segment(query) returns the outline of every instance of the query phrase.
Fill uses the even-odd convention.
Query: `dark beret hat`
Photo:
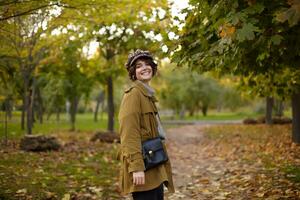
[[[157,65],[154,61],[153,57],[150,53],[149,51],[145,51],[138,49],[133,53],[131,53],[128,55],[128,59],[126,65],[125,65],[128,70],[131,66],[133,66],[134,63],[137,59],[142,58],[150,58],[153,62],[153,63],[156,67]]]

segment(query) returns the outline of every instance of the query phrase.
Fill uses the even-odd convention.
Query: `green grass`
[[[211,111],[209,112],[208,112],[207,116],[203,116],[202,114],[197,114],[193,116],[189,116],[187,114],[183,120],[241,120],[249,117],[254,118],[258,117],[259,115],[259,114],[248,112],[221,112]],[[170,120],[174,119],[176,120],[180,120],[179,116],[163,116],[162,118],[165,120]]]
[[[207,115],[208,116],[199,115],[194,117],[190,117],[190,116],[185,119],[192,120],[190,119],[199,120],[239,120],[244,119],[249,117],[254,118],[260,115],[253,113],[239,113],[223,112],[219,113],[215,112],[212,113]]]
[[[264,113],[258,113],[254,111],[252,107],[242,107],[235,111],[231,111],[227,109],[225,109],[220,112],[219,112],[215,109],[211,109],[207,111],[207,116],[202,116],[204,115],[200,112],[195,113],[194,116],[189,116],[188,112],[185,113],[185,116],[183,120],[233,120],[242,120],[248,118],[256,118],[264,115]],[[172,116],[162,116],[163,119],[168,120],[181,120],[179,116],[178,115],[174,115]],[[286,109],[284,112],[284,116],[290,117],[292,116],[291,109]]]
[[[300,166],[292,165],[288,165],[284,167],[283,170],[286,174],[286,177],[291,180],[295,182],[300,183]]]
[[[61,114],[60,121],[56,122],[55,116],[53,116],[47,121],[44,117],[44,121],[41,125],[38,120],[34,125],[33,130],[33,134],[49,134],[54,133],[60,131],[69,131],[71,126],[65,114]],[[106,130],[107,126],[107,118],[105,114],[102,116],[99,115],[98,122],[94,122],[93,113],[86,113],[82,114],[77,114],[76,119],[76,123],[75,125],[76,131],[87,131],[92,132],[100,130]],[[25,131],[21,129],[20,120],[21,116],[21,112],[14,112],[12,118],[8,122],[8,138],[18,138],[24,135]],[[1,120],[0,127],[0,137],[4,138],[4,116],[3,111],[0,115],[0,122]],[[115,130],[118,130],[118,125],[116,119]]]
[[[248,109],[242,109],[237,112],[233,112],[227,111],[218,112],[215,110],[209,110],[208,115],[204,117],[200,112],[193,116],[186,115],[183,120],[203,120],[201,121],[210,120],[242,120],[246,118],[256,118],[262,115],[260,114],[254,113],[251,109],[247,108]],[[94,132],[100,130],[107,130],[107,115],[104,113],[98,117],[98,122],[94,122],[93,113],[79,113],[76,117],[76,122],[75,126],[77,132],[84,131]],[[65,114],[61,114],[59,123],[57,122],[54,115],[48,120],[44,116],[44,121],[41,125],[38,121],[34,124],[33,130],[33,134],[50,134],[55,133],[61,131],[69,131],[71,126]],[[21,112],[15,111],[17,112],[13,112],[13,117],[9,120],[8,125],[8,138],[19,138],[25,134],[25,130],[21,130],[20,123],[21,116]],[[0,111],[0,138],[4,138],[4,113]],[[161,116],[163,120],[180,120],[179,116]],[[118,121],[115,117],[115,130],[118,131]],[[291,114],[289,109],[285,113],[286,116],[290,116]]]
[[[50,134],[55,133],[61,131],[69,131],[71,126],[65,114],[60,114],[60,121],[56,121],[54,114],[48,121],[44,116],[44,121],[41,125],[38,120],[34,125],[33,130],[33,134]],[[107,115],[105,114],[101,115],[101,113],[98,118],[98,122],[94,122],[93,113],[79,113],[76,117],[76,122],[75,126],[77,132],[82,131],[86,131],[93,132],[99,130],[106,130],[107,126]],[[217,112],[212,110],[207,114],[209,115],[205,117],[199,114],[192,117],[187,115],[184,120],[235,120],[244,119],[248,117],[257,117],[258,115],[253,113],[247,112],[231,113],[233,112]],[[20,122],[21,116],[21,112],[13,112],[13,117],[8,122],[8,138],[18,138],[24,135],[25,131],[21,129]],[[0,137],[4,139],[4,113],[0,111],[0,133]],[[178,116],[172,117],[162,116],[162,120],[170,120],[174,119],[178,120],[179,118]],[[118,121],[115,117],[115,130],[118,130]]]

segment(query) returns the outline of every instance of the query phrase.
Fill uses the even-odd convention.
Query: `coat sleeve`
[[[140,120],[141,122],[141,108],[140,97],[137,90],[133,89],[126,93],[123,97],[120,109],[119,117],[120,129],[121,149],[122,153],[128,161],[128,172],[140,171],[144,171],[145,169],[143,158],[142,156],[141,137],[140,133],[141,129]]]

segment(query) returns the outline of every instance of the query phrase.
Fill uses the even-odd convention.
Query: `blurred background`
[[[158,64],[158,72],[150,84],[155,90],[162,122],[170,136],[171,156],[175,163],[175,177],[178,181],[184,165],[200,170],[192,178],[197,187],[191,188],[191,180],[186,181],[170,199],[215,199],[237,199],[243,195],[243,188],[250,192],[242,199],[265,198],[274,199],[299,197],[300,166],[299,161],[300,125],[299,59],[300,51],[300,4],[299,0],[277,0],[273,1],[233,0],[198,1],[194,0],[113,0],[109,1],[99,0],[0,0],[0,138],[1,142],[0,157],[0,199],[122,199],[118,186],[118,111],[124,91],[131,84],[125,66],[128,54],[138,49],[150,50]],[[198,148],[192,155],[197,156],[186,158],[179,149],[182,145],[189,149]],[[210,181],[208,169],[223,175]],[[260,165],[246,175],[236,170],[251,169],[255,163]],[[229,179],[226,174],[231,175],[245,184]],[[225,172],[222,166],[235,163]],[[197,159],[202,157],[203,163],[194,164]],[[205,188],[209,183],[218,189]],[[176,133],[176,128],[182,129],[183,134]],[[240,185],[235,190],[231,185]],[[258,181],[250,182],[254,176]],[[225,183],[231,183],[229,190]],[[205,129],[206,125],[215,127]],[[191,133],[192,140],[187,139]],[[192,194],[204,196],[188,196]]]

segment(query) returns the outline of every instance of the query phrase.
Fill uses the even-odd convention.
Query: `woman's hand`
[[[145,175],[144,171],[140,171],[136,172],[133,172],[133,184],[136,185],[141,185],[145,184]]]

